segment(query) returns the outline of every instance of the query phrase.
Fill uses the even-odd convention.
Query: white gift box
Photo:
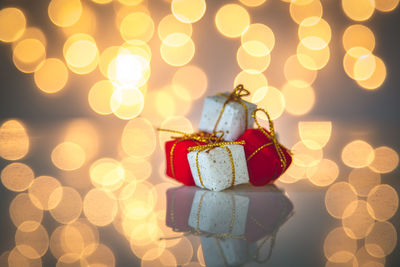
[[[249,181],[248,169],[243,146],[236,144],[232,144],[205,150],[189,152],[187,156],[192,175],[197,186],[215,191],[220,191],[235,185],[246,183]],[[233,176],[231,159],[230,158],[229,153],[226,148],[230,150],[232,156],[234,168],[235,178],[234,182],[232,185]]]
[[[204,232],[212,234],[223,235],[230,237],[235,237],[244,236],[249,204],[249,199],[246,197],[226,192],[215,192],[203,190],[197,190],[193,200],[188,222],[189,226],[198,231]]]
[[[246,123],[246,111],[242,104],[236,101],[230,101],[226,104],[221,116],[220,120],[215,131],[224,131],[224,139],[228,141],[234,141],[244,133],[247,128],[252,128],[254,121],[252,114],[257,107],[256,105],[243,100],[240,101],[245,104],[247,111],[247,126]],[[213,133],[215,125],[225,103],[229,96],[229,92],[222,95],[218,95],[206,97],[204,104],[200,122],[199,129],[209,133]]]

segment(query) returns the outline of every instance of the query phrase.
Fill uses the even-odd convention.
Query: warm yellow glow
[[[47,40],[43,32],[40,28],[34,27],[27,27],[20,38],[16,41],[11,44],[12,49],[14,50],[17,44],[18,46],[19,42],[19,41],[27,39],[34,39],[38,40],[42,43],[44,47],[47,47]]]
[[[208,83],[208,79],[206,74],[200,67],[193,65],[188,65],[178,69],[173,76],[172,81],[173,85],[173,89],[175,90],[177,95],[186,100],[193,100],[198,99],[203,96],[207,89]]]
[[[343,148],[341,156],[343,162],[348,166],[354,168],[360,168],[368,166],[374,159],[374,157],[375,157],[373,148],[367,142],[360,140],[356,140],[349,143]]]
[[[155,29],[154,23],[151,17],[147,14],[143,12],[133,12],[124,17],[120,25],[119,29],[122,37],[125,41],[136,40],[142,40],[148,42],[152,37],[154,33],[154,27]]]
[[[290,15],[293,20],[298,24],[299,24],[305,19],[311,17],[321,18],[323,13],[323,8],[321,3],[320,0],[311,0],[306,2],[304,1],[290,1]]]
[[[143,2],[143,0],[117,0],[121,3],[128,6],[135,6]]]
[[[36,259],[40,258],[47,252],[49,245],[49,239],[48,234],[45,228],[41,224],[34,230],[29,232],[25,232],[18,228],[15,235],[15,243],[17,248],[21,254],[30,259]]]
[[[174,16],[179,20],[185,23],[192,23],[196,22],[202,18],[206,10],[206,1],[204,0],[172,0],[171,6],[171,10]]]
[[[364,21],[370,18],[374,12],[375,8],[375,1],[373,0],[342,0],[342,6],[343,10],[348,17],[353,20],[358,21]]]
[[[56,146],[53,150],[51,154],[51,158],[54,165],[61,170],[65,170],[69,171],[74,170],[81,168],[84,163],[85,163],[86,159],[85,151],[77,144],[70,142],[63,142]]]
[[[90,254],[84,258],[88,265],[86,266],[108,266],[115,267],[115,257],[111,249],[109,248],[105,245],[100,243],[91,254]]]
[[[67,224],[73,223],[78,219],[81,214],[82,210],[82,199],[80,195],[74,188],[70,187],[59,187],[49,196],[50,202],[53,197],[58,198],[59,195],[63,195],[58,205],[54,209],[50,210],[50,213],[55,220],[60,223]]]
[[[385,12],[389,12],[394,10],[398,5],[400,1],[398,0],[375,0],[375,8],[380,11]]]
[[[128,177],[126,178],[129,178],[129,174],[134,177],[135,181],[139,182],[143,181],[147,179],[151,176],[152,172],[152,167],[151,163],[147,160],[143,158],[131,157],[125,157],[121,162],[122,165]],[[129,182],[131,181],[126,181]]]
[[[369,90],[373,90],[379,88],[384,82],[386,78],[387,73],[386,72],[386,67],[384,62],[380,58],[375,56],[374,58],[375,58],[376,67],[374,71],[370,77],[368,79],[364,80],[359,80],[357,81],[358,85],[365,89]]]
[[[285,109],[285,100],[283,95],[280,90],[274,87],[269,86],[265,93],[263,97],[260,101],[255,101],[257,103],[258,107],[262,108],[266,110],[270,116],[272,120],[275,120],[279,118],[283,113]],[[267,119],[264,114],[258,112],[257,117],[263,119],[263,120],[267,120]],[[253,101],[251,102],[254,102],[254,98],[256,95],[261,89],[259,89],[253,97]]]
[[[373,188],[381,183],[381,178],[380,174],[374,172],[369,169],[369,168],[366,167],[364,168],[353,169],[350,173],[348,178],[349,182],[354,188],[357,192],[358,195],[364,197],[368,195],[372,188]]]
[[[369,205],[368,210],[371,216],[375,219],[379,221],[384,221],[388,220],[394,216],[398,209],[399,205],[399,200],[397,192],[392,186],[385,184],[375,186],[369,193],[368,196],[367,201]]]
[[[337,178],[339,174],[339,168],[337,164],[333,161],[328,159],[322,159],[318,164],[318,165],[307,168],[307,176],[312,183],[317,186],[324,187],[329,185],[333,183]]]
[[[37,87],[42,91],[46,93],[54,93],[58,92],[64,88],[68,80],[68,70],[64,63],[60,60],[56,58],[47,58],[38,68],[34,74],[34,80]]]
[[[110,63],[117,57],[121,49],[121,47],[119,46],[110,46],[108,47],[102,51],[99,60],[99,68],[104,77],[108,78],[108,71]]]
[[[3,168],[1,172],[1,181],[6,188],[11,191],[20,192],[24,191],[29,188],[29,187],[33,181],[34,177],[34,173],[32,169],[27,165],[23,163],[12,163]]]
[[[252,7],[256,7],[261,5],[267,1],[265,0],[239,0],[241,3],[247,6]]]
[[[26,257],[20,253],[17,247],[14,247],[11,251],[7,252],[4,252],[1,256],[2,260],[0,262],[3,263],[3,258],[4,260],[4,266],[15,267],[40,267],[42,266],[42,262],[40,258],[36,259],[30,259]],[[3,257],[8,257],[4,259]]]
[[[70,26],[62,28],[63,32],[68,36],[78,33],[94,34],[96,30],[97,22],[96,14],[95,13],[93,9],[87,5],[83,5],[82,13],[80,17],[77,21],[77,22]]]
[[[247,28],[250,24],[250,16],[246,9],[241,6],[237,4],[226,4],[219,9],[216,14],[215,19],[216,26],[219,32],[223,35],[227,37],[232,38],[240,37],[241,35]]]
[[[349,204],[346,208],[344,212],[345,216],[342,220],[342,223],[344,230],[349,237],[353,239],[361,239],[366,237],[370,233],[375,222],[368,212],[369,207],[367,202],[363,200],[356,200]]]
[[[395,248],[397,244],[397,232],[395,227],[389,222],[376,222],[371,232],[365,239],[365,247],[368,253],[373,256],[378,258],[382,258],[392,253]]]
[[[185,237],[183,237],[177,244],[167,250],[169,251],[174,255],[176,260],[176,264],[179,266],[185,266],[191,261],[193,254],[193,247],[191,241]]]
[[[112,2],[113,1],[115,0],[90,0],[93,2],[99,4],[107,4]]]
[[[194,129],[192,124],[190,120],[185,117],[181,116],[178,116],[174,117],[170,117],[165,120],[161,123],[160,128],[167,129],[173,129],[179,131],[181,131],[187,133],[193,133]],[[171,134],[166,132],[159,132],[159,143],[163,151],[164,151],[164,145],[166,141],[171,139]]]
[[[310,167],[315,166],[319,164],[323,157],[323,152],[321,148],[313,149],[319,146],[314,144],[312,149],[305,145],[305,143],[301,141],[300,141],[293,145],[291,150],[293,153],[293,163],[299,166],[304,167]],[[307,141],[310,143],[313,141],[309,140]]]
[[[27,38],[29,39],[24,39],[18,42],[13,51],[13,61],[15,65],[21,72],[30,73],[35,71],[39,67],[41,62],[45,59],[46,55],[46,49],[44,45],[40,40],[31,38]]]
[[[376,57],[367,49],[363,47],[351,47],[346,53],[344,57],[343,62],[344,69],[348,76],[356,80],[366,80],[371,77],[374,72],[376,68]]]
[[[167,36],[162,43],[160,47],[160,51],[162,59],[168,64],[175,67],[183,66],[190,62],[194,56],[195,52],[195,45],[193,41],[189,36],[185,37],[187,40],[180,46],[171,46],[167,44],[172,43],[176,43],[175,38],[176,34],[172,34]],[[179,40],[178,43],[182,43]]]
[[[55,208],[60,203],[62,196],[62,192],[59,192],[59,194],[53,194],[57,188],[60,188],[61,186],[60,182],[56,179],[52,177],[48,176],[40,176],[35,179],[29,188],[28,193],[29,191],[29,196],[33,204],[38,208],[44,210],[50,210]]]
[[[124,169],[120,163],[114,159],[110,158],[100,158],[91,165],[90,170],[90,177],[92,182],[94,186],[111,190],[114,190],[118,188],[124,183],[125,173]]]
[[[91,72],[97,67],[98,61],[98,51],[96,43],[93,37],[87,34],[79,33],[73,35],[67,39],[64,45],[63,50],[63,54],[69,68],[74,72],[78,74],[86,74]]]
[[[131,219],[137,220],[141,220],[146,218],[153,211],[157,201],[157,193],[153,185],[145,181],[141,182],[142,183],[137,183],[135,191],[129,197],[124,199],[120,201],[121,208],[124,215],[125,216]],[[152,242],[149,239],[148,242]]]
[[[357,251],[356,255],[358,266],[367,266],[374,267],[372,266],[380,267],[384,267],[385,265],[386,260],[385,257],[379,258],[373,256],[369,254],[364,245]]]
[[[297,56],[298,55],[291,55],[286,61],[284,67],[284,73],[285,77],[289,82],[293,82],[297,85],[301,86],[305,86],[312,85],[315,80],[317,76],[317,71],[313,69],[309,69],[304,67],[300,62]]]
[[[182,46],[192,35],[192,24],[188,23],[184,23],[177,19],[176,19],[174,15],[170,14],[162,19],[159,23],[158,28],[158,35],[161,41],[168,42],[167,45],[172,46]],[[170,35],[174,35],[174,38],[169,37]]]
[[[267,26],[263,24],[257,23],[256,24],[252,24],[245,28],[244,32],[242,33],[241,40],[242,47],[250,54],[257,57],[265,56],[271,53],[274,47],[275,43],[275,37],[273,31]]]
[[[369,166],[369,168],[375,172],[380,173],[387,173],[391,172],[395,169],[396,169],[399,163],[399,156],[397,152],[391,148],[386,146],[382,146],[375,149],[375,157],[374,159]]]
[[[8,7],[0,10],[0,41],[7,42],[13,42],[19,39],[23,34],[25,30],[26,26],[26,19],[24,13],[20,9],[12,7]]]
[[[125,127],[122,134],[121,143],[123,149],[128,155],[138,157],[147,157],[151,156],[154,152],[156,145],[156,137],[155,132],[151,123],[147,119],[143,118],[137,118],[128,122]]]
[[[138,116],[142,112],[144,104],[144,98],[142,93],[139,89],[133,88],[117,88],[113,93],[111,99],[111,108],[113,112],[118,118],[126,120],[132,119]]]
[[[300,63],[306,68],[312,70],[319,70],[325,67],[328,62],[330,58],[330,51],[329,46],[325,46],[325,47],[319,50],[313,50],[308,48],[301,42],[300,42],[297,48],[297,56]]]
[[[359,24],[355,24],[346,28],[346,29],[343,34],[342,41],[344,49],[347,51],[354,47],[363,47],[372,52],[374,50],[375,44],[375,37],[372,31],[366,26]]]
[[[110,106],[112,94],[113,94],[115,88],[113,84],[108,80],[101,80],[93,85],[90,90],[88,96],[88,101],[91,108],[97,113],[103,115],[107,115],[112,113],[111,106]]]
[[[170,116],[174,116],[176,113],[176,102],[174,97],[171,93],[173,92],[168,93],[166,90],[161,89],[157,89],[149,92],[146,97],[146,100],[142,114],[146,118],[151,121],[153,125],[160,125],[163,120]],[[184,95],[189,98],[188,94]]]
[[[236,76],[234,80],[233,87],[235,87],[240,84],[243,84],[246,89],[250,92],[250,95],[242,98],[248,101],[251,101],[252,95],[253,94],[259,90],[263,89],[267,89],[268,91],[268,82],[266,76],[262,73],[250,73],[243,71]]]
[[[251,74],[256,74],[264,72],[268,67],[270,63],[271,59],[270,53],[264,56],[254,56],[246,51],[243,47],[244,46],[240,46],[237,52],[236,58],[239,66],[242,70]]]
[[[93,224],[97,226],[105,226],[111,223],[115,218],[117,214],[118,210],[118,205],[114,197],[110,193],[105,191],[101,189],[93,189],[88,192],[84,198],[83,205],[83,210],[85,215],[89,221]]]
[[[330,139],[332,130],[332,121],[300,121],[298,124],[298,128],[300,137],[304,144],[311,149],[319,149],[323,148],[327,144]],[[311,140],[311,142],[307,141]]]
[[[29,150],[30,142],[28,134],[23,124],[16,120],[8,120],[3,123],[0,128],[0,157],[1,157],[7,160],[18,160],[26,156]]]
[[[255,103],[255,104],[261,101],[265,96],[269,90],[270,87],[271,89],[271,85],[269,88],[263,87],[265,88],[260,88],[256,91],[253,94],[251,98],[251,101],[249,102]]]
[[[357,249],[357,245],[356,240],[349,238],[346,233],[342,227],[339,227],[332,230],[327,236],[324,241],[324,252],[325,256],[329,261],[339,263],[343,263],[347,262],[353,258],[355,253]]]
[[[305,19],[300,23],[298,31],[298,35],[299,39],[304,46],[309,49],[314,50],[320,50],[326,47],[329,43],[331,39],[331,29],[328,23],[324,19],[316,17],[310,17]]]
[[[169,266],[173,267],[177,266],[177,262],[175,256],[168,250],[164,250],[163,253],[154,259],[154,253],[158,254],[158,251],[154,252],[152,251],[154,250],[150,250],[145,254],[143,255],[141,263],[141,266],[145,267],[160,266]]]
[[[60,27],[66,27],[70,26],[74,24],[78,21],[82,14],[82,4],[80,0],[51,0],[48,7],[48,14],[51,21],[56,25]]]
[[[345,216],[350,216],[352,212],[348,209],[345,214],[346,209],[353,201],[357,200],[357,195],[356,191],[352,185],[346,182],[339,182],[330,186],[327,191],[325,195],[325,205],[327,210],[329,214],[335,218],[340,219],[347,217]]]
[[[13,199],[10,205],[9,211],[11,220],[18,229],[19,227],[21,231],[30,232],[36,230],[40,225],[43,218],[43,211],[35,207],[31,201],[28,194],[24,193],[20,193]]]
[[[281,91],[285,99],[285,107],[287,112],[293,115],[298,116],[303,115],[309,112],[313,108],[315,101],[315,96],[314,89],[310,86],[305,86],[305,84],[301,82],[290,81],[285,84]]]

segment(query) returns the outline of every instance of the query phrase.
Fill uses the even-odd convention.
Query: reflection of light
[[[82,199],[80,195],[74,188],[70,187],[58,187],[50,196],[50,200],[53,194],[57,198],[61,193],[62,197],[58,205],[54,209],[50,210],[50,213],[55,220],[61,223],[65,224],[69,224],[77,220],[81,214],[82,210]]]
[[[142,86],[146,80],[145,78],[146,74],[149,68],[148,63],[144,58],[138,55],[133,54],[126,52],[128,53],[121,53],[115,58],[110,62],[108,69],[108,77],[119,86],[126,87],[131,87]]]
[[[373,218],[370,215],[368,211],[369,205],[366,201],[362,200],[357,200],[350,203],[346,208],[344,212],[344,218],[342,219],[342,223],[345,231],[348,236],[353,239],[361,239],[366,237],[370,232],[375,222]]]
[[[337,178],[339,174],[339,168],[335,162],[331,160],[327,159],[322,159],[318,164],[318,165],[311,167],[307,168],[307,176],[311,182],[315,185],[323,187],[332,184]]]

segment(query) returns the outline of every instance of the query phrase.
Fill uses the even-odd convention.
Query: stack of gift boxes
[[[273,125],[266,110],[258,109],[256,105],[241,99],[251,94],[240,84],[230,93],[219,94],[210,97],[206,97],[201,117],[199,128],[200,132],[192,134],[182,133],[182,135],[166,142],[165,146],[167,166],[166,171],[167,175],[186,185],[194,185],[214,191],[221,191],[233,186],[250,182],[253,186],[263,186],[276,180],[282,173],[286,171],[292,161],[290,153],[286,148],[279,143],[276,137]],[[256,117],[256,112],[264,112],[269,121],[269,130],[262,127]],[[174,132],[174,129],[160,129],[158,130]],[[254,123],[258,124],[257,128],[253,128]]]

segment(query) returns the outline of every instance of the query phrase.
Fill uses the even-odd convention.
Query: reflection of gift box
[[[223,143],[218,144],[214,144],[214,147],[203,146],[197,147],[193,147],[189,150],[194,150],[187,155],[187,156],[194,181],[197,186],[215,191],[220,191],[235,185],[247,183],[249,180],[244,150],[242,145],[236,144],[223,145]]]
[[[247,243],[246,239],[219,239],[212,237],[208,237],[202,236],[201,241],[205,263],[206,263],[206,266],[225,266],[240,266],[246,262],[248,258]]]
[[[214,96],[206,97],[205,100],[200,122],[199,129],[206,132],[211,133],[218,131],[224,131],[224,139],[228,141],[233,141],[243,134],[246,129],[252,127],[254,123],[254,120],[251,115],[253,111],[257,108],[257,106],[241,99],[243,90],[247,92],[243,87],[238,86],[232,94],[227,93],[223,94],[219,94]]]
[[[233,193],[218,192],[214,192],[202,190],[197,190],[194,198],[190,213],[188,224],[197,231],[205,232],[213,234],[224,235],[231,237],[232,236],[240,236],[244,234],[245,230],[249,200],[247,197],[231,194]]]
[[[196,192],[196,188],[194,187],[180,186],[182,187],[177,187],[168,189],[166,193],[167,198],[166,219],[166,225],[172,228],[176,231],[185,232],[191,229],[188,224],[188,219],[191,211],[193,199]]]

